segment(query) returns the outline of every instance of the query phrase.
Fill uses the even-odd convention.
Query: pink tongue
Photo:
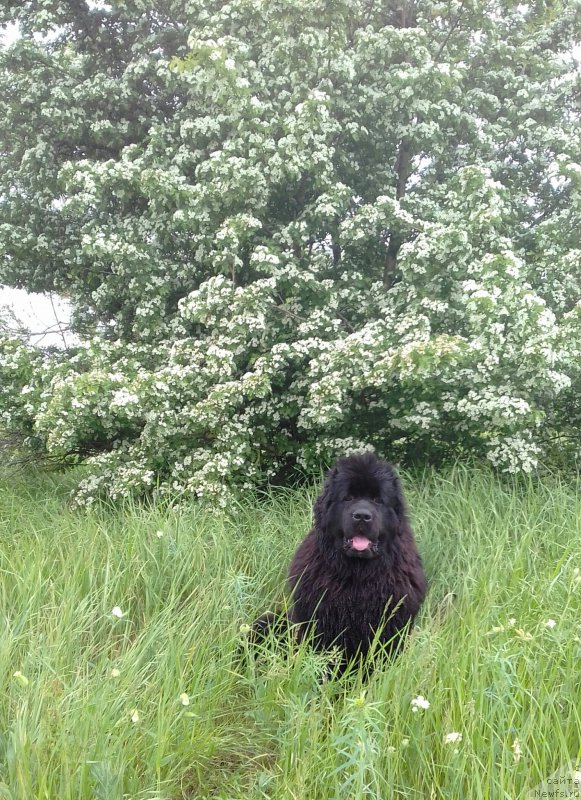
[[[368,548],[370,544],[370,540],[366,537],[362,536],[354,536],[352,540],[352,548],[357,551],[362,551]]]

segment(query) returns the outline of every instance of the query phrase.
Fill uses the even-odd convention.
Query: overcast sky
[[[55,295],[33,294],[22,290],[5,287],[0,287],[0,314],[4,317],[2,313],[2,307],[9,309],[20,324],[24,325],[32,333],[31,342],[42,346],[53,345],[61,347],[71,346],[76,339],[68,330],[70,314],[70,307],[67,301]],[[14,327],[10,318],[6,321],[10,328]]]

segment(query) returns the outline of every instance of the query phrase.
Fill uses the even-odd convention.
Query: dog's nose
[[[354,521],[361,522],[370,523],[372,519],[372,515],[370,511],[366,509],[356,508],[352,514]]]

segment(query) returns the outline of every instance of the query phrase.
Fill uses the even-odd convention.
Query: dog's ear
[[[390,518],[389,523],[394,535],[401,534],[407,522],[407,509],[400,478],[394,471],[392,477],[393,498],[391,507],[389,513]]]
[[[336,466],[327,473],[324,485],[319,495],[315,501],[313,509],[315,527],[321,531],[325,531],[326,525],[327,511],[332,500],[332,487],[333,483],[336,478],[338,471]]]
[[[406,512],[406,505],[403,490],[399,476],[395,472],[393,477],[394,499],[393,507],[395,512],[399,519],[404,519]]]

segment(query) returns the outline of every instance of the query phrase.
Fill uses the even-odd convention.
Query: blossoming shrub
[[[28,32],[58,26],[60,34],[46,40],[28,35],[2,57],[1,83],[22,88],[3,99],[3,139],[20,127],[23,144],[5,149],[0,223],[4,281],[66,292],[75,303],[75,325],[85,338],[77,352],[42,354],[20,342],[5,341],[0,352],[0,418],[3,428],[23,431],[47,452],[87,460],[91,471],[79,488],[80,502],[152,491],[211,497],[223,503],[231,486],[251,487],[299,468],[308,471],[351,449],[372,447],[393,460],[439,460],[458,455],[482,456],[504,471],[532,470],[547,458],[569,463],[578,456],[581,325],[579,243],[581,167],[571,48],[580,21],[572,14],[509,4],[371,6],[361,0],[280,6],[252,0],[238,0],[212,9],[205,3],[169,3],[165,28],[127,2],[91,11],[92,50],[78,32],[84,21],[26,7],[13,11]],[[71,109],[54,132],[38,109],[63,103]],[[31,51],[42,57],[43,71],[29,69]],[[23,128],[24,91],[31,105]],[[107,44],[112,35],[122,44],[114,53]],[[110,112],[122,96],[125,112]]]

